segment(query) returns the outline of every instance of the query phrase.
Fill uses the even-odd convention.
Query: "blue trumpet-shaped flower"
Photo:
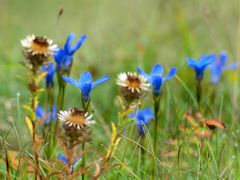
[[[172,78],[176,73],[176,68],[174,67],[171,68],[169,74],[165,76],[163,76],[164,68],[159,63],[152,68],[152,71],[150,75],[149,75],[143,71],[139,66],[138,68],[138,72],[148,80],[152,85],[154,94],[159,95],[160,93],[161,87],[163,83],[167,80]]]
[[[67,165],[68,165],[67,158],[62,154],[58,154],[58,158],[62,161]]]
[[[87,102],[89,98],[90,92],[98,85],[108,80],[109,78],[109,76],[103,76],[103,77],[99,79],[94,82],[93,83],[92,77],[90,73],[91,72],[83,72],[80,77],[79,81],[73,79],[66,76],[62,75],[62,77],[64,81],[69,83],[81,89],[82,95],[83,98],[85,102]]]
[[[199,61],[195,59],[191,58],[187,58],[188,66],[192,67],[195,70],[196,74],[196,78],[197,80],[201,80],[203,78],[204,74],[204,72],[207,66],[211,64],[213,61],[213,55],[209,55],[205,56],[206,55],[201,55]]]
[[[58,157],[62,162],[63,160],[63,163],[69,166],[67,158],[62,154],[60,154],[59,152]],[[76,158],[71,166],[73,166],[73,168],[75,164],[80,160],[81,160],[81,156]]]
[[[53,78],[56,71],[56,68],[55,68],[53,63],[50,64],[45,66],[42,66],[41,70],[44,71],[48,71],[48,72],[45,78],[46,80],[46,86],[49,87],[53,86]]]
[[[54,58],[57,64],[57,68],[60,69],[69,69],[71,64],[72,64],[73,57],[74,53],[78,50],[85,41],[86,39],[86,35],[81,36],[76,43],[72,47],[71,45],[74,38],[75,37],[73,33],[70,33],[67,39],[63,49],[62,48],[57,51],[54,55]]]
[[[144,125],[147,125],[148,124],[150,120],[154,119],[154,115],[151,109],[149,108],[144,108],[146,109],[138,110],[136,111],[130,114],[129,113],[129,118],[133,118],[136,119],[136,123],[138,127],[140,135],[144,134]]]
[[[214,58],[214,60],[210,66],[209,66],[211,74],[211,80],[212,84],[217,84],[219,81],[222,75],[224,70],[235,69],[238,67],[237,63],[233,63],[233,64],[226,65],[228,58],[227,54],[224,52],[222,52],[219,56],[215,55]]]
[[[57,111],[56,105],[53,105],[52,110],[53,111],[48,110],[47,112],[44,112],[43,108],[38,105],[35,111],[35,113],[38,118],[42,118],[43,117],[47,114],[51,112],[51,116],[46,117],[48,118],[42,123],[46,125],[49,124],[51,120],[54,121],[56,120],[56,109]]]

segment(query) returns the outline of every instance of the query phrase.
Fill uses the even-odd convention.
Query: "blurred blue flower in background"
[[[64,161],[62,162],[68,166],[72,166],[72,173],[74,170],[74,166],[80,159],[81,161],[81,156],[77,157],[74,161],[73,164],[69,165],[68,162],[67,158],[62,154],[60,154],[59,152],[58,157],[61,161]]]
[[[159,63],[152,68],[152,71],[150,75],[149,75],[143,71],[139,66],[138,68],[138,72],[148,80],[152,85],[154,94],[159,95],[160,93],[161,87],[163,83],[167,80],[172,78],[176,73],[176,68],[174,67],[171,68],[169,74],[163,77],[164,68]]]
[[[67,159],[64,155],[59,153],[58,156],[58,158],[62,161],[67,165],[68,165]]]
[[[221,53],[219,54],[221,55],[214,55],[214,61],[210,64],[209,69],[210,67],[211,76],[211,80],[212,84],[217,84],[219,81],[222,75],[224,70],[235,69],[239,66],[237,65],[239,64],[235,63],[227,65],[226,64],[228,60],[228,58],[227,53],[223,52]]]
[[[53,86],[53,78],[56,71],[56,68],[55,68],[53,63],[48,64],[50,65],[42,66],[41,70],[44,71],[48,71],[48,72],[45,78],[46,80],[46,86],[49,87]]]
[[[51,120],[54,121],[56,120],[56,109],[57,111],[56,105],[53,105],[52,107],[52,111],[48,110],[47,112],[44,112],[43,108],[38,105],[35,111],[35,113],[38,118],[42,118],[43,117],[47,114],[51,112],[51,116],[50,114],[45,121],[42,123],[46,125],[50,123]]]
[[[103,76],[103,77],[99,79],[94,82],[93,82],[91,73],[89,72],[83,72],[80,77],[79,81],[73,79],[69,77],[62,75],[62,77],[64,81],[69,83],[81,89],[82,95],[83,98],[85,102],[87,102],[89,98],[89,95],[93,88],[94,88],[98,85],[102,83],[103,83],[109,79],[109,76]]]
[[[136,123],[138,127],[140,135],[144,134],[144,125],[147,125],[148,124],[150,120],[154,119],[154,115],[151,109],[150,108],[146,108],[141,110],[136,110],[136,111],[130,114],[129,113],[129,118],[133,118],[136,119]]]
[[[213,62],[214,58],[214,56],[213,55],[209,55],[205,56],[206,55],[201,55],[199,61],[195,59],[191,58],[187,58],[188,66],[193,68],[195,70],[196,74],[196,78],[197,80],[201,80],[203,78],[204,74],[204,72],[207,66],[208,66]]]
[[[72,46],[71,45],[72,42],[75,36],[73,33],[70,33],[67,39],[63,49],[61,48],[54,54],[54,58],[57,64],[57,69],[69,69],[71,64],[72,64],[73,57],[74,53],[78,50],[85,41],[87,37],[86,35],[81,36],[76,43]]]

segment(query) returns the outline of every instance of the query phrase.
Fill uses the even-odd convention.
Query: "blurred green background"
[[[28,91],[17,77],[24,76],[26,71],[19,63],[24,60],[21,50],[20,40],[29,34],[48,36],[62,48],[69,33],[74,32],[77,38],[84,34],[89,38],[75,55],[73,69],[71,77],[78,78],[81,72],[88,70],[92,72],[95,79],[106,74],[111,76],[110,82],[96,88],[91,96],[99,118],[103,118],[107,125],[111,120],[116,121],[117,111],[114,107],[117,90],[115,83],[116,75],[123,71],[136,71],[136,66],[141,66],[148,72],[155,63],[162,63],[167,70],[172,66],[177,66],[179,75],[189,86],[193,84],[195,76],[192,70],[186,67],[186,57],[191,56],[197,58],[200,53],[209,53],[213,52],[220,53],[223,49],[229,53],[230,61],[239,58],[240,43],[240,2],[236,0],[229,1],[223,0],[214,1],[210,0],[203,1],[153,0],[123,0],[119,1],[107,0],[43,0],[39,1],[27,0],[22,1],[14,0],[0,0],[0,58],[1,62],[0,69],[0,117],[1,121],[0,130],[7,131],[10,126],[9,120],[16,120],[16,94],[20,92],[20,104],[27,103]],[[237,112],[238,92],[237,82],[232,82],[232,76],[228,76],[227,85],[222,87],[228,89],[227,93],[235,95],[226,101],[229,101],[229,113]],[[80,94],[78,89],[68,84],[66,95],[66,108],[80,105]],[[170,91],[176,100],[180,95],[187,95],[177,80],[173,80],[165,90]],[[59,9],[63,9],[63,15],[58,19]],[[42,94],[40,104],[46,97]],[[22,109],[21,116],[25,113]],[[22,120],[19,124],[25,124]],[[172,111],[168,108],[167,113]]]

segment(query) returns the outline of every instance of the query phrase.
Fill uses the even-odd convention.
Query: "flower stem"
[[[154,94],[153,96],[154,102],[154,114],[155,118],[154,121],[155,119],[154,130],[154,142],[153,142],[154,144],[153,145],[154,155],[158,154],[157,153],[157,145],[158,129],[158,116],[160,104],[160,100],[161,94],[157,95]],[[155,170],[155,159],[156,158],[152,157],[152,172],[153,178],[154,180]]]
[[[145,166],[141,168],[143,172],[143,169],[145,169],[147,162],[145,158],[145,153],[144,149],[145,141],[145,137],[143,133],[140,138],[141,138],[140,141],[141,148],[140,146],[141,150],[141,164]],[[142,180],[144,178],[143,175],[144,175],[141,171]]]
[[[53,105],[54,101],[54,99],[53,86],[46,86],[47,90],[48,104],[49,102],[50,111]]]
[[[63,109],[64,107],[64,103],[65,91],[65,87],[67,86],[63,85],[62,88],[61,100],[60,109]]]
[[[160,103],[160,95],[158,96],[154,95],[153,100],[154,98],[154,113],[155,119],[154,134],[154,152],[156,155],[157,146],[156,148],[157,140],[158,135],[157,137],[158,129],[158,115]]]
[[[84,99],[82,95],[81,97],[82,109],[86,112],[90,111],[89,110],[90,99],[88,99],[87,103]],[[85,167],[86,161],[86,157],[84,152],[85,146],[85,142],[83,142],[82,145],[82,155],[83,153],[82,158],[81,168],[84,169]],[[85,176],[84,178],[84,174],[82,174],[82,180],[84,180]]]
[[[50,131],[47,131],[47,138],[48,144],[46,154],[47,158],[50,158],[52,153],[51,150],[55,147],[53,143],[54,141],[54,135],[53,137],[54,131],[54,125],[52,119],[53,121],[52,117],[52,113],[54,113],[53,111],[54,97],[53,86],[46,86],[47,90],[47,95],[49,104],[49,108],[51,113],[50,118],[51,118],[50,121],[48,129]]]
[[[201,97],[201,89],[202,91],[201,84],[202,80],[200,79],[198,80],[197,81],[196,90],[196,94],[198,106],[200,105]]]
[[[59,113],[59,110],[62,110],[64,106],[65,89],[65,84],[59,84],[59,89],[57,101],[57,110]],[[54,132],[54,137],[55,137],[57,130],[58,124],[59,122],[57,118]]]
[[[58,95],[57,100],[57,105],[58,111],[59,111],[61,100],[61,98],[62,94],[61,96],[62,92],[62,87],[63,86],[59,85]]]
[[[34,115],[33,114],[31,118],[32,120],[33,132],[32,139],[33,147],[34,157],[37,169],[35,171],[35,179],[39,179],[38,178],[42,179],[41,175],[38,173],[39,167],[38,150],[37,148],[36,150],[36,142],[37,144],[36,139],[36,125],[35,127],[36,116]],[[37,105],[37,101],[38,95],[35,89],[32,89],[31,94],[31,107],[33,112],[35,112],[35,109]],[[36,85],[35,80],[37,76],[37,71],[33,70],[32,72],[33,74],[32,81],[32,85],[33,87],[37,87],[37,83]]]
[[[82,157],[82,159],[81,168],[84,169],[85,167],[85,163],[86,161],[85,157],[86,159],[85,154],[85,153],[83,153]],[[85,144],[83,141],[82,146],[82,153],[83,151],[84,152],[85,146]],[[82,180],[84,180],[84,174],[82,174]]]

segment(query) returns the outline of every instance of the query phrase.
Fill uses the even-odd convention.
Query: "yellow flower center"
[[[36,37],[33,41],[31,45],[31,49],[34,51],[42,54],[48,52],[48,49],[49,45],[47,41],[47,39],[40,37]]]
[[[82,111],[78,110],[73,110],[75,111],[71,113],[66,117],[67,121],[68,121],[74,124],[79,125],[86,125],[87,121],[85,115],[86,114]]]
[[[126,81],[127,86],[133,88],[140,88],[140,84],[141,82],[139,78],[137,77],[132,76],[128,76],[127,80]]]

